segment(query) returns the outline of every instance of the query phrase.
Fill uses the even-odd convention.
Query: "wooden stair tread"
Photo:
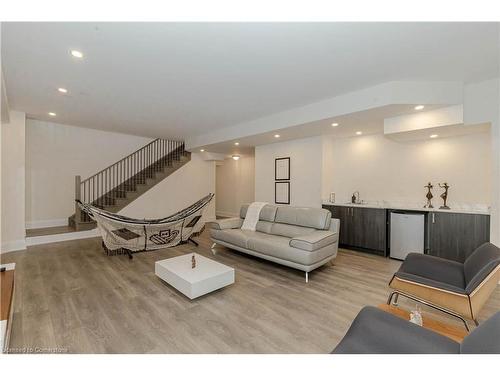
[[[26,230],[26,237],[35,237],[40,236],[51,235],[67,233],[75,232],[77,230],[76,229],[68,225],[66,226],[60,226],[43,228],[29,229]]]

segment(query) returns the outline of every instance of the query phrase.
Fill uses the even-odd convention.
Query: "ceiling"
[[[365,135],[380,134],[384,133],[384,119],[404,115],[417,113],[414,108],[415,104],[409,105],[396,104],[379,107],[368,110],[357,112],[290,127],[271,132],[267,132],[252,136],[240,138],[229,141],[212,144],[203,148],[204,151],[227,154],[226,156],[234,154],[243,154],[252,153],[255,146],[293,140],[302,138],[306,135],[309,137],[325,135],[331,136],[337,138],[342,138],[355,137],[358,131]],[[429,111],[442,107],[442,105],[425,105],[425,111]],[[274,137],[275,134],[280,134],[279,138]],[[335,127],[331,126],[334,123],[339,124]],[[233,143],[239,142],[238,147]]]
[[[29,117],[80,126],[152,137],[179,139],[244,122],[369,86],[395,80],[457,81],[470,82],[496,77],[498,73],[498,31],[495,23],[204,23],[2,23],[2,65],[11,109],[25,111]],[[85,54],[81,61],[70,56],[70,49],[79,49]],[[57,92],[57,87],[66,87],[70,93],[63,95]],[[48,111],[57,113],[56,117],[48,117]]]

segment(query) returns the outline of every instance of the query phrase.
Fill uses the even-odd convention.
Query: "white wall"
[[[255,154],[255,200],[274,202],[274,158],[291,156],[291,205],[319,207],[322,199],[327,200],[331,192],[336,192],[336,202],[349,202],[353,191],[359,191],[362,200],[421,205],[425,204],[425,186],[430,180],[435,186],[433,191],[435,207],[443,202],[439,197],[442,191],[436,184],[446,181],[451,185],[449,192],[449,204],[456,207],[471,208],[475,205],[490,206],[492,199],[492,166],[491,137],[489,131],[462,136],[411,142],[398,142],[382,135],[376,135],[337,139],[329,136],[309,138],[256,147]]]
[[[493,181],[492,186],[493,198],[492,196],[491,235],[491,242],[500,247],[500,88],[499,81],[497,81],[497,96],[498,100],[497,101],[498,109],[496,118],[492,125],[492,152],[493,156],[492,169],[492,175]]]
[[[492,123],[492,153],[493,157],[492,164],[492,193],[491,226],[491,232],[490,241],[500,247],[500,112],[496,121]],[[500,111],[500,101],[499,104],[499,113]]]
[[[6,87],[4,79],[3,72],[1,69],[1,62],[0,64],[0,100],[1,122],[4,123],[8,123],[10,122],[9,115],[9,107],[6,90]]]
[[[384,200],[397,203],[424,204],[426,191],[424,187],[430,180],[434,185],[434,205],[438,206],[443,202],[439,197],[442,191],[436,184],[446,181],[451,185],[449,192],[449,205],[477,204],[490,205],[492,184],[491,171],[491,140],[489,132],[463,136],[412,142],[396,142],[382,135],[364,136],[344,139],[324,138],[324,160],[323,199],[327,199],[330,192],[336,192],[336,202],[348,202],[354,191],[359,190],[362,199],[369,201],[380,201]]]
[[[148,143],[152,139],[33,120],[26,120],[26,216],[27,224],[31,227],[63,225],[74,212],[74,176],[78,174],[84,179],[126,156]],[[123,209],[121,213],[130,217],[147,218],[158,218],[166,216],[184,208],[207,194],[215,191],[215,161],[206,162],[196,154],[192,154],[191,161]],[[215,201],[208,208],[205,213],[207,219],[215,219]]]
[[[240,159],[236,161],[230,158],[218,163],[216,169],[216,212],[217,216],[238,216],[241,205],[255,201],[255,160],[254,155],[241,155]]]
[[[189,162],[120,211],[120,214],[131,217],[138,218],[161,218],[174,213],[190,205],[209,193],[215,193],[215,161],[205,161],[198,154],[193,153]],[[215,203],[213,200],[204,213],[204,220],[215,220]]]
[[[37,227],[61,225],[65,225],[67,218],[74,213],[74,206],[75,176],[80,175],[84,179],[110,165],[138,149],[152,140],[147,138],[95,130],[28,119],[26,123],[26,219],[28,227]]]
[[[321,207],[322,171],[322,137],[312,137],[291,141],[259,146],[255,148],[255,201],[266,201],[272,203],[275,201],[274,184],[275,180],[274,169],[275,158],[286,157],[290,157],[291,176],[290,181],[290,205],[297,206]]]
[[[1,233],[1,252],[25,249],[25,243],[25,132],[25,113],[14,111],[10,111],[9,116],[10,122],[1,124],[1,169],[2,177],[1,182],[2,186],[1,193]]]
[[[500,247],[500,79],[490,80],[469,84],[464,87],[464,120],[465,124],[472,124],[491,123],[491,143],[492,153],[491,174],[492,178],[491,219],[490,225],[491,229],[490,241]]]
[[[2,208],[2,179],[3,172],[2,163],[2,129],[5,123],[11,120],[8,120],[8,116],[4,117],[5,116],[2,116],[0,122],[0,252],[1,254],[2,244],[2,217],[3,213]],[[3,105],[3,100],[0,104],[1,105]]]

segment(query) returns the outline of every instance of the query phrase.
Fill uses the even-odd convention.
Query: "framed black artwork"
[[[279,181],[290,180],[290,157],[285,157],[283,158],[276,158],[275,161],[275,180]]]
[[[275,184],[275,203],[278,204],[290,204],[290,182],[288,181],[276,181]]]

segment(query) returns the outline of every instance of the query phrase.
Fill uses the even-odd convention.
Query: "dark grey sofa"
[[[267,204],[262,208],[255,231],[241,229],[249,205],[241,206],[240,217],[218,220],[208,223],[211,238],[213,242],[230,248],[306,272],[306,283],[308,279],[308,273],[335,258],[338,250],[339,220],[331,218],[331,211],[319,208],[292,207]]]
[[[489,319],[485,321],[460,343],[374,307],[369,306],[362,309],[354,320],[345,336],[332,352],[334,354],[500,354],[500,312],[498,312]]]

